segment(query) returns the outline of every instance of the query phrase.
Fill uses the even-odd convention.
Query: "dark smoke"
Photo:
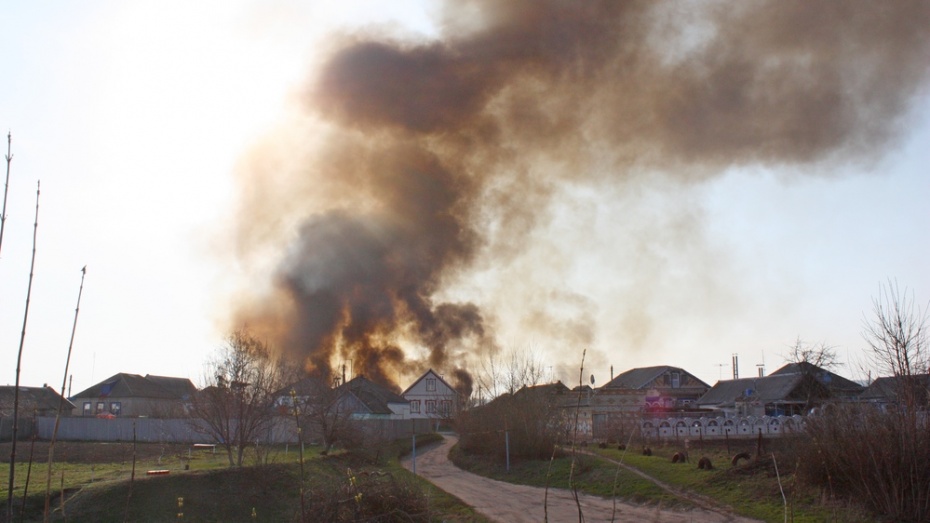
[[[659,3],[625,1],[457,0],[445,5],[441,40],[423,43],[361,35],[340,42],[315,78],[306,98],[308,112],[327,121],[326,147],[290,175],[304,177],[283,200],[260,200],[246,214],[251,222],[285,208],[298,213],[303,221],[275,276],[273,294],[241,308],[237,320],[259,327],[288,353],[327,375],[341,361],[351,361],[355,372],[386,383],[432,366],[452,373],[465,391],[471,386],[465,367],[473,349],[495,347],[489,320],[476,305],[439,299],[446,285],[468,269],[506,263],[526,241],[558,185],[579,180],[616,185],[638,169],[673,171],[685,181],[708,176],[739,164],[813,164],[870,159],[901,131],[910,102],[925,86],[930,58],[930,1],[908,1]],[[328,202],[326,209],[293,205],[314,191]]]

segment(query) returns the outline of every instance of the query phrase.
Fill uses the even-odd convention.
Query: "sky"
[[[6,224],[0,254],[0,383],[14,383],[29,281],[37,182],[41,182],[35,262],[23,348],[21,385],[61,387],[82,271],[87,268],[69,372],[74,394],[118,372],[187,377],[200,384],[205,362],[244,313],[271,303],[262,298],[302,218],[289,191],[315,202],[331,194],[311,183],[290,187],[317,129],[333,131],[307,116],[306,99],[332,44],[359,31],[422,42],[437,38],[445,24],[437,3],[409,2],[162,2],[157,5],[119,2],[28,2],[6,7],[0,26],[0,130],[13,134]],[[930,300],[928,221],[930,217],[930,94],[925,80],[901,111],[894,135],[870,154],[805,162],[710,162],[684,181],[673,171],[690,168],[684,163],[639,166],[621,182],[601,183],[601,172],[619,168],[588,159],[583,168],[598,173],[583,179],[554,177],[514,251],[502,255],[510,241],[494,232],[500,221],[489,198],[476,212],[488,215],[482,246],[441,280],[434,299],[479,305],[490,343],[503,350],[532,350],[551,367],[552,378],[575,382],[584,349],[586,370],[599,386],[629,367],[678,365],[711,384],[732,374],[731,356],[738,353],[740,376],[755,375],[757,363],[775,371],[796,339],[835,347],[844,376],[864,380],[868,372],[861,326],[881,285],[893,280],[924,305]],[[456,366],[487,356],[487,349],[457,348]],[[300,154],[266,152],[290,147],[302,149]]]

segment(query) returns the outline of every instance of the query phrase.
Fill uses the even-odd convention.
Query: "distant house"
[[[448,419],[454,417],[459,407],[458,393],[439,375],[430,368],[401,394],[409,404],[409,416],[416,419],[427,418]]]
[[[602,391],[625,389],[645,391],[644,408],[645,412],[659,412],[683,409],[693,408],[697,400],[710,389],[709,385],[682,368],[664,365],[658,366],[631,369],[618,375],[598,390],[598,394]]]
[[[21,418],[36,416],[45,417],[55,416],[61,404],[62,416],[70,416],[75,406],[49,386],[45,385],[41,387],[19,387],[19,414]],[[12,417],[14,408],[15,386],[0,386],[0,417]]]
[[[911,376],[881,377],[872,382],[862,393],[858,398],[860,401],[876,405],[883,410],[897,409],[907,404],[909,399],[919,408],[926,408],[930,403],[930,374],[920,374]]]
[[[864,391],[864,387],[859,384],[837,374],[807,362],[799,362],[787,364],[770,374],[773,375],[803,374],[812,376],[829,390],[831,399],[838,400],[855,399]]]
[[[409,405],[407,400],[401,396],[369,380],[363,376],[358,376],[336,388],[339,395],[339,411],[349,412],[352,419],[407,419],[409,415]]]
[[[290,415],[296,399],[297,405],[310,405],[328,396],[331,389],[324,380],[316,377],[305,377],[299,381],[274,393],[274,403],[277,413],[283,415]]]
[[[719,381],[697,401],[698,407],[722,411],[729,415],[742,415],[768,416],[805,414],[812,407],[832,397],[830,390],[822,383],[809,374],[791,373],[775,375]]]
[[[89,417],[150,417],[157,418],[184,417],[188,415],[188,405],[197,389],[189,379],[160,376],[119,373],[73,396],[72,399],[75,405],[74,415]]]

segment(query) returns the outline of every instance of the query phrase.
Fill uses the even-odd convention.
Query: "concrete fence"
[[[767,436],[776,436],[801,432],[805,427],[806,421],[802,416],[749,416],[732,418],[716,417],[652,418],[641,420],[641,435],[646,439],[720,439],[758,436],[760,433]]]

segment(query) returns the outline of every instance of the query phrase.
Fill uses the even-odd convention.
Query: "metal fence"
[[[123,418],[107,419],[76,417],[61,417],[56,438],[65,441],[88,441],[125,442],[132,441],[134,430],[136,440],[142,442],[173,443],[208,443],[213,441],[202,419]],[[408,437],[415,433],[421,434],[433,431],[435,422],[428,419],[405,420],[389,419],[366,419],[352,422],[366,435],[384,440]],[[283,417],[275,419],[259,443],[281,444],[297,442],[297,431],[292,419]],[[31,436],[34,429],[40,439],[49,440],[53,435],[55,417],[39,417],[34,419],[19,419],[17,439],[22,440]],[[12,418],[0,418],[0,440],[11,440]]]

